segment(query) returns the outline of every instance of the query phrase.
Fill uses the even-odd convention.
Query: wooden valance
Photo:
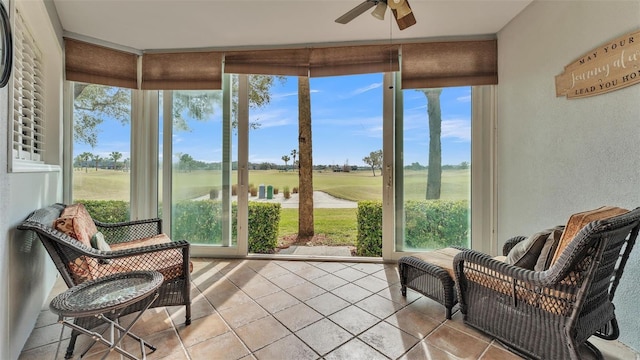
[[[73,81],[137,89],[137,67],[138,55],[68,38],[64,38],[65,50],[65,72],[66,80]]]
[[[155,53],[142,54],[141,83],[138,87],[138,55],[108,48],[72,39],[65,39],[65,63],[67,80],[150,90],[186,90],[221,89],[222,73],[298,76],[314,77],[401,71],[403,88],[428,88],[458,86],[489,85],[498,83],[497,66],[497,40],[462,41],[321,47],[289,48],[283,49]]]
[[[223,52],[180,52],[178,53],[147,53],[142,56],[142,79],[141,88],[145,90],[218,90],[222,88],[222,66]]]
[[[433,88],[457,86],[489,85],[498,83],[497,68],[497,40],[488,40],[484,41],[462,41],[402,44],[402,58],[401,62],[402,88],[409,89],[414,88]]]

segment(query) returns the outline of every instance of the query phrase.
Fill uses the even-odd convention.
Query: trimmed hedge
[[[212,200],[205,200],[193,201],[185,200],[175,204],[172,215],[172,238],[178,240],[186,240],[191,243],[204,244],[222,244],[222,205],[220,201]],[[280,203],[249,202],[248,216],[249,228],[249,251],[255,253],[274,253],[277,246],[277,242],[280,218]],[[99,221],[111,223],[130,221],[129,201],[77,200],[76,202],[83,203],[92,217]],[[234,240],[237,235],[236,221],[237,217],[237,205],[232,203],[232,236]]]
[[[110,223],[126,222],[130,220],[130,209],[129,202],[125,201],[111,200],[76,200],[75,203],[82,203],[85,207],[93,219],[103,222]]]
[[[357,215],[357,231],[356,254],[359,256],[378,257],[382,257],[382,202],[378,201],[359,201]]]
[[[405,221],[403,225],[405,240],[405,250],[418,249],[437,249],[452,246],[469,247],[469,201],[424,200],[422,201],[406,201],[405,206]],[[358,230],[356,250],[358,256],[382,256],[382,203],[378,201],[359,201],[358,206]]]
[[[425,200],[423,201],[407,201],[405,204],[405,223],[403,227],[405,232],[405,246],[409,248],[424,249],[437,249],[452,246],[456,246],[469,247],[469,237],[470,212],[469,201]]]

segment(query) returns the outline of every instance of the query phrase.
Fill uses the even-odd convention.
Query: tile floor
[[[406,298],[401,296],[397,268],[394,264],[305,261],[204,259],[195,258],[192,279],[192,325],[184,326],[184,307],[159,308],[148,310],[132,330],[159,348],[146,358],[150,359],[342,359],[520,359],[490,338],[464,325],[460,313],[456,312],[451,320],[445,320],[443,306],[410,290]],[[47,301],[19,359],[54,359],[61,326],[56,323],[57,317],[49,311]],[[640,359],[639,355],[617,342],[595,340],[607,359]],[[97,344],[89,352],[88,359],[100,359],[102,346]],[[76,344],[76,355],[88,342],[88,338],[81,336]],[[59,280],[52,292],[51,298],[66,288]],[[62,360],[68,337],[66,330],[58,358]],[[126,343],[125,348],[135,354],[136,344]],[[108,359],[119,359],[119,354],[111,354]]]

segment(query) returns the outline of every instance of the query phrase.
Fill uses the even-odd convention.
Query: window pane
[[[108,222],[125,221],[129,220],[130,182],[131,116],[131,90],[122,88],[80,83],[73,83],[73,90],[74,107],[73,112],[73,183],[72,187],[73,201],[85,203],[95,219]],[[106,206],[104,201],[115,201]],[[99,214],[97,209],[102,209]]]
[[[222,115],[222,91],[172,91],[173,112],[172,117],[172,159],[163,159],[163,164],[172,163],[172,238],[185,239],[195,244],[223,245],[228,246],[230,229],[229,222],[223,220],[231,215],[223,207],[222,194],[223,138]],[[162,101],[170,101],[166,97]]]
[[[402,212],[398,218],[397,251],[430,250],[454,245],[468,247],[470,243],[470,194],[471,174],[470,170],[471,148],[471,87],[459,87],[456,88],[403,90],[403,137],[400,145],[403,158],[402,168],[397,169],[402,175],[403,184],[397,188],[397,198],[402,204]]]

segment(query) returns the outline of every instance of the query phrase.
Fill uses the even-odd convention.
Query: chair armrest
[[[526,237],[524,236],[516,236],[507,240],[503,246],[502,254],[503,256],[507,256],[511,249],[517,245],[520,242],[526,239]]]
[[[455,256],[453,261],[454,265],[454,270],[458,279],[462,278],[467,281],[469,280],[464,271],[466,269],[470,269],[479,274],[486,274],[492,277],[503,279],[510,279],[530,283],[534,286],[541,286],[545,287],[550,285],[547,280],[546,272],[537,272],[520,267],[495,259],[488,255],[478,251],[469,249],[461,252]]]
[[[104,234],[105,238],[109,244],[127,242],[139,239],[148,238],[162,233],[162,220],[158,218],[154,218],[152,219],[137,220],[128,222],[110,223],[106,223],[94,220],[94,222],[98,230]]]

